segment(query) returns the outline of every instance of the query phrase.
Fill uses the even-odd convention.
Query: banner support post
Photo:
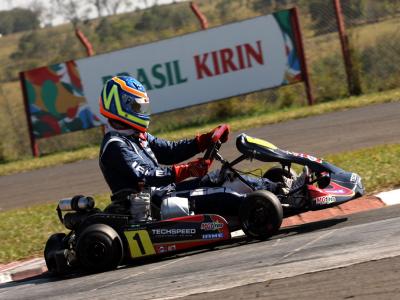
[[[29,133],[30,143],[32,154],[35,158],[38,158],[40,153],[39,148],[39,146],[35,139],[33,134],[33,130],[32,121],[30,117],[28,99],[26,87],[24,83],[25,83],[25,77],[22,71],[19,74],[21,87],[23,94],[24,105],[28,128],[29,129]]]
[[[314,104],[314,97],[311,83],[307,64],[304,50],[304,46],[300,27],[300,23],[298,9],[299,8],[295,7],[290,10],[292,14],[292,22],[296,44],[296,47],[298,51],[299,58],[300,58],[302,78],[304,82],[308,103],[310,106]]]
[[[360,95],[362,92],[362,90],[357,70],[354,66],[352,59],[352,55],[348,36],[346,31],[346,27],[343,14],[341,2],[340,0],[333,0],[333,4],[334,6],[339,36],[341,45],[342,53],[344,60],[345,70],[347,79],[348,89],[350,95]]]
[[[86,50],[87,56],[93,56],[94,54],[93,48],[92,45],[82,31],[78,28],[76,28],[75,31],[75,33],[77,37],[82,44],[85,48]]]
[[[202,30],[204,30],[208,28],[208,22],[206,16],[202,13],[197,5],[194,1],[191,1],[190,4],[191,9],[198,19],[200,23]]]

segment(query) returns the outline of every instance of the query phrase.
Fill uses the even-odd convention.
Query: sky
[[[51,11],[53,4],[53,0],[0,0],[0,10],[10,10],[17,7],[26,8],[31,8],[33,3],[37,2],[41,4],[46,10]],[[68,22],[64,17],[57,14],[53,19],[52,25],[57,25]],[[174,2],[173,0],[147,0],[148,5],[151,6],[155,4],[155,3],[160,4],[165,4],[169,3]],[[138,3],[136,7],[144,8],[143,1],[131,1]],[[89,14],[89,18],[93,18],[97,17],[96,11],[91,11],[93,13]],[[121,8],[120,12],[125,12],[129,11],[125,8]],[[176,3],[178,1],[184,1],[182,0],[175,0]],[[82,1],[83,3],[86,1]],[[133,8],[129,9],[132,10]]]

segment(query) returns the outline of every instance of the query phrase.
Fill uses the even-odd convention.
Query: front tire
[[[266,239],[277,233],[282,223],[283,215],[282,205],[277,197],[273,193],[264,190],[260,190],[247,195],[247,196],[241,207],[239,215],[242,229],[248,237],[261,240]]]
[[[110,226],[103,224],[93,224],[86,228],[79,236],[76,248],[78,260],[79,262],[86,271],[93,272],[101,272],[115,269],[121,262],[123,258],[123,244],[121,239],[117,232]]]

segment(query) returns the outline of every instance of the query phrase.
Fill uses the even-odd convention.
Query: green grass
[[[396,167],[400,161],[400,144],[382,145],[371,148],[364,149],[356,151],[347,152],[336,154],[326,156],[326,160],[346,170],[350,170],[359,174],[363,179],[368,194],[372,194],[378,192],[391,189],[400,186],[400,173]]]
[[[37,205],[26,208],[0,212],[0,263],[5,263],[30,257],[34,257],[41,256],[46,240],[52,233],[61,232],[65,230],[58,220],[55,209],[57,203]],[[361,150],[329,155],[325,158],[329,161],[347,170],[356,172],[362,176],[368,194],[374,192],[381,191],[400,186],[400,174],[396,168],[392,167],[400,164],[400,144],[394,145],[383,145],[371,148]],[[94,197],[98,207],[103,209],[109,201],[109,196],[105,194]]]
[[[400,101],[400,89],[393,90],[365,95],[357,97],[352,97],[334,101],[318,104],[311,107],[305,106],[306,107],[289,108],[257,115],[240,117],[223,120],[218,123],[226,122],[230,124],[233,131],[244,131],[247,129],[280,122],[295,119],[336,111],[344,110],[373,104]],[[21,160],[0,164],[0,176],[42,168],[57,165],[73,162],[86,159],[92,159],[98,156],[99,146],[92,146],[86,148],[70,151],[61,152],[38,158],[28,158]],[[193,136],[197,133],[207,131],[219,124],[217,123],[207,123],[209,124],[183,128],[173,131],[159,134],[159,136],[167,139],[174,140]],[[154,135],[158,132],[152,132]]]
[[[5,263],[26,258],[41,256],[47,239],[50,235],[56,232],[67,232],[58,219],[56,211],[56,207],[57,203],[51,203],[32,206],[27,208],[10,210],[0,213],[0,241],[0,263]],[[97,207],[104,208],[109,200],[109,195],[104,195],[96,197]]]

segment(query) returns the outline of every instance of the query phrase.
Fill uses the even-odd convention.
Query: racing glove
[[[215,131],[223,125],[219,125],[219,126],[215,128],[211,131],[207,133],[203,134],[200,134],[196,136],[197,143],[199,151],[202,152],[206,150],[212,143],[212,137]],[[225,143],[228,139],[230,131],[229,124],[228,126],[227,124],[226,129],[220,138],[221,143]]]
[[[195,160],[190,162],[177,165],[173,165],[172,168],[175,175],[175,182],[177,183],[182,181],[187,178],[192,177],[201,177],[207,174],[208,170],[210,166],[211,162],[210,160],[204,160],[203,158],[199,158]]]

